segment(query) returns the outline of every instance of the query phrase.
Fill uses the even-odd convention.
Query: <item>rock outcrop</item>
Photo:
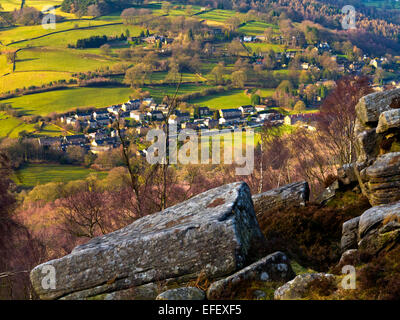
[[[358,229],[360,217],[356,217],[343,223],[342,229],[341,248],[343,252],[348,250],[351,249],[356,249],[358,246]]]
[[[386,91],[372,93],[365,96],[360,99],[356,107],[357,116],[361,123],[368,125],[375,125],[378,121],[381,113],[392,109],[396,109],[400,108],[399,101],[400,93],[400,89],[395,89]]]
[[[358,229],[359,245],[360,249],[369,253],[375,255],[384,250],[392,248],[395,245],[400,243],[400,201],[389,205],[382,205],[373,207],[365,212],[361,215]]]
[[[101,295],[108,299],[123,297],[129,298],[123,294],[119,296],[117,292],[133,293],[137,287],[144,293],[154,293],[154,284],[164,281],[173,281],[179,283],[186,283],[202,273],[210,280],[227,276],[241,269],[260,258],[259,249],[265,240],[260,230],[255,214],[249,188],[246,183],[235,183],[210,190],[158,213],[141,218],[125,228],[94,239],[83,245],[76,247],[69,255],[45,263],[34,268],[30,276],[33,287],[42,299],[81,299]],[[41,283],[47,275],[45,269],[51,267],[55,272],[55,288],[45,289]]]
[[[357,116],[355,130],[357,137],[357,164],[355,164],[356,172],[362,191],[373,206],[383,204],[391,203],[400,199],[400,89],[397,89],[388,91],[372,93],[360,99],[356,107]]]
[[[343,252],[350,249],[360,249],[364,252],[374,255],[399,243],[400,235],[400,100],[400,89],[374,93],[361,98],[356,107],[357,117],[355,127],[355,131],[358,138],[357,147],[357,162],[344,166],[338,170],[338,179],[344,184],[351,182],[356,178],[360,186],[362,193],[366,196],[373,207],[366,211],[359,217],[347,221],[343,224],[341,244]],[[355,175],[351,171],[353,170]]]
[[[364,212],[360,217],[349,220],[343,224],[342,243],[342,250],[344,251],[348,249],[361,249],[365,252],[374,255],[388,248],[390,249],[392,246],[400,243],[400,201],[391,204],[375,206]]]
[[[205,292],[202,290],[198,288],[194,287],[183,287],[181,288],[177,288],[168,290],[160,294],[156,297],[156,300],[205,300]]]
[[[378,133],[384,133],[389,131],[393,129],[397,129],[400,128],[400,109],[394,109],[392,110],[386,111],[380,114],[379,120],[376,131]]]
[[[231,298],[232,294],[248,283],[254,281],[286,281],[291,280],[295,276],[288,259],[284,253],[280,252],[276,252],[265,257],[249,266],[226,278],[212,283],[207,292],[207,297],[209,300],[218,299],[227,299]]]
[[[400,200],[400,152],[392,152],[378,156],[375,162],[361,171],[360,175],[367,190],[367,195],[371,204],[376,205],[391,203],[397,200]]]
[[[274,300],[293,300],[300,299],[304,298],[307,294],[312,283],[317,280],[321,281],[325,281],[329,283],[332,287],[336,287],[336,281],[335,276],[331,274],[317,273],[309,273],[303,274],[297,276],[292,280],[275,290],[274,295]]]
[[[308,202],[310,193],[309,186],[307,182],[303,181],[290,184],[259,194],[253,196],[254,207],[257,217],[271,212],[275,212],[282,209],[287,209],[293,207],[304,206]]]

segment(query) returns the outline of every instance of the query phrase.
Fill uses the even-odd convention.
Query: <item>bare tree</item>
[[[11,192],[13,184],[10,178],[11,172],[10,161],[7,156],[0,152],[0,299],[25,299],[36,298],[29,280],[29,271],[37,264],[44,260],[45,254],[44,248],[40,242],[33,238],[28,229],[16,218],[14,213],[16,202],[14,197]]]
[[[326,146],[331,153],[331,164],[335,166],[353,162],[355,155],[355,128],[356,114],[355,107],[360,98],[373,91],[369,84],[369,79],[365,77],[346,77],[336,81],[336,87],[328,96],[325,100],[321,108],[320,116],[318,118],[318,131],[320,138],[320,143]]]
[[[168,107],[166,115],[164,119],[164,124],[166,136],[166,157],[164,162],[161,166],[162,170],[162,183],[161,206],[161,210],[166,209],[167,205],[167,199],[168,177],[168,168],[170,163],[169,144],[169,138],[170,134],[169,127],[169,119],[174,113],[177,109],[179,103],[178,99],[178,95],[179,91],[182,81],[182,74],[180,74],[180,78],[175,91],[174,95],[171,97],[167,96],[166,102]]]
[[[92,238],[110,232],[110,224],[108,220],[110,217],[110,213],[107,207],[107,200],[104,193],[98,191],[94,185],[87,183],[85,189],[70,195],[60,201],[60,210],[63,221],[62,224],[62,229],[74,236],[79,238],[81,237]]]

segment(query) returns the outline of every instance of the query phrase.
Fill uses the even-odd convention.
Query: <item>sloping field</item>
[[[77,29],[69,29],[68,31],[50,34],[44,37],[38,39],[26,41],[10,45],[12,47],[27,47],[25,46],[36,47],[44,46],[49,47],[57,47],[66,48],[68,44],[75,45],[77,40],[91,37],[92,36],[119,36],[123,33],[128,29],[131,36],[139,36],[141,31],[144,30],[140,27],[136,26],[127,26],[122,24],[109,24],[97,27],[93,26],[89,28],[83,29],[75,28]]]
[[[65,112],[71,109],[89,107],[105,107],[127,101],[131,93],[131,89],[126,87],[114,87],[92,88],[83,87],[85,88],[72,88],[28,95],[5,100],[1,101],[4,103],[10,103],[13,107],[24,111],[28,114],[32,114],[45,116],[53,112]]]
[[[64,80],[69,80],[71,77],[70,73],[66,72],[33,72],[18,72],[10,73],[0,78],[0,93],[3,93],[14,90],[18,88],[20,89],[25,87],[34,86],[40,86],[44,84],[47,84],[53,81]]]
[[[31,187],[40,184],[45,184],[51,182],[65,182],[84,179],[91,174],[95,174],[100,179],[106,176],[108,174],[105,172],[97,172],[97,171],[77,166],[63,165],[39,164],[37,165],[30,165],[16,172],[14,179],[16,183]]]
[[[16,71],[41,71],[76,72],[82,72],[96,69],[102,67],[109,66],[116,62],[116,60],[100,55],[88,53],[86,50],[71,49],[33,48],[31,49],[25,49],[18,52],[16,64]]]

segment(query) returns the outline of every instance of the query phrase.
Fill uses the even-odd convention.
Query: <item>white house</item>
[[[247,105],[239,107],[239,109],[242,113],[243,115],[247,114],[251,114],[255,112],[255,108],[251,105]]]
[[[120,110],[121,110],[121,106],[115,105],[114,106],[108,107],[107,110],[108,112],[113,114],[118,115]]]
[[[141,121],[144,120],[144,114],[137,110],[135,110],[130,112],[130,118],[131,118],[137,121]]]

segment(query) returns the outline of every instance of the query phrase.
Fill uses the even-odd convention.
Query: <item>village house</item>
[[[83,135],[75,135],[65,136],[63,142],[67,145],[78,145],[82,146],[85,144],[86,140],[86,139],[85,135],[81,134]]]
[[[215,119],[208,118],[204,120],[204,124],[210,129],[213,129],[218,127],[219,123],[219,121]]]
[[[96,119],[97,124],[100,126],[108,126],[106,125],[110,124],[110,118],[107,113],[107,115],[99,115]]]
[[[71,125],[75,126],[74,125],[79,121],[77,120],[73,117],[67,117],[66,120],[66,124]]]
[[[92,116],[91,113],[87,112],[83,113],[78,113],[74,115],[76,116],[74,116],[76,120],[83,121],[90,120]]]
[[[257,105],[256,104],[255,109],[257,112],[261,112],[267,110],[267,106],[265,105]]]
[[[180,122],[185,122],[190,121],[190,113],[182,112],[181,113],[178,109],[177,111],[176,109],[175,114],[176,115],[180,118]]]
[[[133,99],[135,100],[130,100],[127,102],[122,104],[121,109],[126,112],[133,110],[135,110],[139,108],[141,104],[141,101],[138,99]]]
[[[110,135],[111,135],[112,138],[119,138],[119,135],[118,130],[113,130]],[[120,133],[122,137],[125,137],[126,133],[126,129],[122,129],[124,128],[120,129]]]
[[[244,36],[243,38],[243,42],[250,42],[254,41],[255,37],[251,36]]]
[[[91,143],[92,146],[97,146],[112,145],[116,144],[117,141],[116,141],[115,137],[108,137],[101,139],[97,140],[93,140]]]
[[[147,113],[147,115],[151,120],[156,121],[162,121],[164,119],[164,115],[161,111],[157,110],[153,110],[155,111],[151,111]]]
[[[144,119],[144,114],[138,110],[135,110],[130,112],[130,118],[131,118],[136,121],[143,121]]]
[[[241,120],[242,112],[238,109],[222,109],[220,110],[219,111],[220,115],[219,124],[226,124],[224,125],[237,123]]]
[[[318,115],[318,113],[304,113],[306,114],[301,114],[289,115],[284,117],[284,124],[292,126],[298,124],[310,124],[314,121],[315,121]]]
[[[168,105],[164,104],[159,104],[157,108],[157,110],[161,111],[162,113],[166,115],[168,112]]]
[[[118,118],[129,118],[130,116],[130,112],[121,112],[118,114]]]
[[[149,105],[150,110],[154,110],[152,111],[157,110],[158,110],[158,104],[154,103],[153,103]]]
[[[87,135],[89,140],[102,140],[106,138],[107,138],[108,135],[106,131],[102,130],[98,130],[95,132],[91,133]]]
[[[251,114],[255,112],[255,108],[251,105],[247,105],[239,107],[239,109],[242,113],[242,115],[247,115]]]
[[[107,110],[110,113],[116,115],[118,115],[121,109],[121,106],[117,105],[113,105],[115,106],[108,107]]]
[[[179,125],[186,122],[190,121],[190,114],[188,113],[182,113],[178,111],[176,111],[175,114],[171,115],[168,120],[169,125],[170,124],[174,124]]]
[[[107,138],[99,140],[94,140],[92,141],[90,149],[94,154],[99,154],[97,153],[108,151],[118,146],[117,139],[113,138]]]
[[[93,117],[93,119],[98,120],[98,117],[108,117],[108,113],[109,114],[107,110],[97,110],[95,111],[94,111],[92,115]]]
[[[121,107],[121,111],[122,109],[125,113],[126,112],[130,111],[134,109],[134,106],[132,104],[128,103],[123,103]]]
[[[90,119],[86,121],[87,128],[88,127],[92,129],[94,129],[98,128],[98,122],[96,120]]]
[[[181,123],[180,120],[179,116],[178,116],[174,114],[175,115],[171,115],[168,120],[169,125],[170,124],[179,125]]]

